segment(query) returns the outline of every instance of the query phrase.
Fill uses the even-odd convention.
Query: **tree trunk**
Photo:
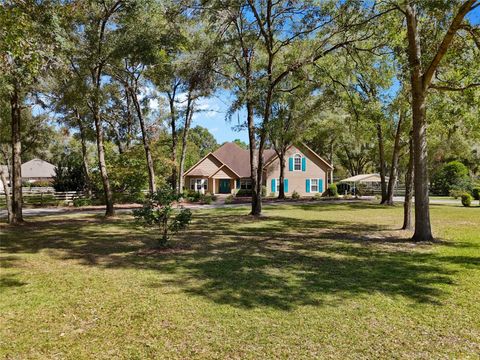
[[[386,174],[385,159],[384,145],[383,138],[383,134],[380,119],[378,119],[376,124],[377,130],[378,144],[380,168],[381,188],[381,204],[384,204],[387,200],[387,188],[386,179],[385,172]]]
[[[23,202],[22,195],[22,186],[21,163],[21,108],[20,99],[17,87],[15,85],[11,99],[11,118],[12,122],[11,125],[12,157],[11,183],[12,191],[12,214],[11,223],[23,223],[22,202]]]
[[[261,198],[263,175],[263,154],[265,145],[266,135],[264,130],[260,135],[259,144],[257,154],[257,163],[256,174],[257,178],[256,185],[256,189],[255,200],[252,195],[252,211],[251,215],[256,216],[260,216],[262,211],[262,196]]]
[[[279,156],[280,171],[279,178],[279,192],[278,199],[285,199],[284,179],[285,163],[285,152],[283,148],[281,149]]]
[[[187,102],[187,107],[185,116],[185,120],[183,132],[182,137],[182,144],[180,161],[179,166],[179,178],[178,187],[180,192],[182,192],[184,187],[184,178],[183,178],[185,162],[187,146],[188,136],[189,131],[193,113],[193,101],[191,95],[191,91],[189,91]]]
[[[261,185],[260,188],[260,192],[258,192],[258,188],[257,165],[258,162],[257,157],[258,155],[256,147],[256,135],[254,119],[254,108],[252,102],[248,99],[246,104],[247,110],[247,121],[249,141],[250,165],[252,191],[252,195],[251,210],[250,214],[254,215],[257,210],[257,206],[258,202],[261,202]]]
[[[4,189],[6,203],[7,213],[7,220],[9,224],[13,222],[12,201],[11,203],[10,191],[8,186],[8,182],[4,171],[4,168],[0,166],[0,179],[2,182]]]
[[[153,161],[148,141],[148,138],[145,126],[145,124],[140,104],[138,100],[136,88],[138,87],[135,86],[135,89],[131,89],[130,93],[138,116],[142,135],[142,139],[146,157],[147,165],[149,180],[149,191],[152,195],[156,190],[154,167]]]
[[[101,121],[98,108],[98,104],[94,103],[93,106],[93,115],[95,126],[96,131],[97,149],[99,165],[102,178],[103,185],[106,204],[106,211],[105,216],[108,217],[114,216],[115,214],[113,203],[113,198],[110,186],[106,165],[105,156],[105,152],[103,140],[103,130],[101,125]]]
[[[399,120],[397,126],[395,137],[390,174],[388,186],[388,191],[386,204],[390,205],[394,205],[394,199],[393,201],[394,193],[394,189],[397,181],[398,171],[398,164],[400,153],[401,146],[400,145],[401,132],[401,128],[403,120],[403,114],[400,114]]]
[[[409,159],[407,171],[405,177],[405,187],[404,210],[404,219],[402,229],[405,230],[410,230],[412,227],[411,214],[412,216],[412,204],[413,188],[414,168],[413,164],[414,152],[413,145],[412,134],[410,134],[409,147]]]
[[[84,125],[80,115],[77,108],[75,110],[75,114],[77,122],[79,129],[81,142],[82,154],[82,159],[85,176],[86,184],[86,192],[88,197],[92,197],[92,191],[90,177],[88,162],[88,154],[86,142],[86,137]]]
[[[426,123],[425,114],[425,104],[426,88],[424,87],[421,66],[421,58],[420,37],[418,32],[415,8],[407,5],[407,28],[409,44],[408,45],[408,52],[411,75],[412,102],[411,103],[413,119],[413,160],[414,165],[415,217],[415,232],[412,239],[414,241],[432,241],[433,239],[431,228],[429,207],[427,153]]]
[[[176,89],[174,89],[172,94],[168,94],[169,99],[170,115],[171,137],[172,135],[171,150],[172,172],[171,184],[172,182],[172,188],[178,193],[179,191],[178,186],[179,182],[177,178],[178,171],[177,170],[177,146],[178,138],[176,126],[176,122],[175,99],[175,95]]]

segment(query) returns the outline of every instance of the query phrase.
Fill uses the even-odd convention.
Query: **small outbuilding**
[[[34,183],[38,181],[53,181],[53,177],[55,176],[55,165],[41,159],[36,158],[21,164],[22,182],[27,182]],[[0,165],[5,169],[4,174],[9,182],[9,172],[6,165]],[[3,191],[3,184],[0,180],[0,191]]]

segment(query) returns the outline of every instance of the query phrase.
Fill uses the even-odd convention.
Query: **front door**
[[[225,194],[225,193],[229,193],[231,192],[230,185],[230,179],[220,179],[219,188],[219,192]]]

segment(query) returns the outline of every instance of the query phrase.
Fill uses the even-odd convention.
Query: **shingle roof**
[[[37,158],[29,161],[21,165],[22,178],[52,178],[55,174],[55,166],[52,164],[43,160]]]
[[[223,144],[220,148],[213,152],[214,156],[226,165],[241,177],[250,177],[250,159],[249,150],[244,149],[239,146],[235,143],[231,142],[226,142],[228,143]],[[271,158],[275,155],[275,151],[272,149],[264,149],[264,161],[265,163]]]

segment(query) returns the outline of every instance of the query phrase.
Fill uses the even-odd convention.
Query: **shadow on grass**
[[[172,286],[183,292],[206,298],[216,303],[246,308],[267,307],[289,310],[302,305],[332,305],[343,300],[377,293],[392,297],[403,296],[416,303],[428,303],[441,305],[443,295],[449,291],[455,271],[447,265],[464,262],[472,266],[480,266],[477,258],[443,257],[410,244],[387,229],[378,226],[352,222],[297,219],[279,216],[256,219],[230,212],[197,214],[190,230],[174,241],[174,251],[158,252],[142,252],[156,243],[153,234],[135,227],[131,220],[125,219],[107,221],[97,218],[43,221],[19,228],[7,228],[1,252],[13,254],[51,251],[50,256],[62,259],[73,259],[86,266],[155,270],[166,276],[144,285],[152,287]]]

